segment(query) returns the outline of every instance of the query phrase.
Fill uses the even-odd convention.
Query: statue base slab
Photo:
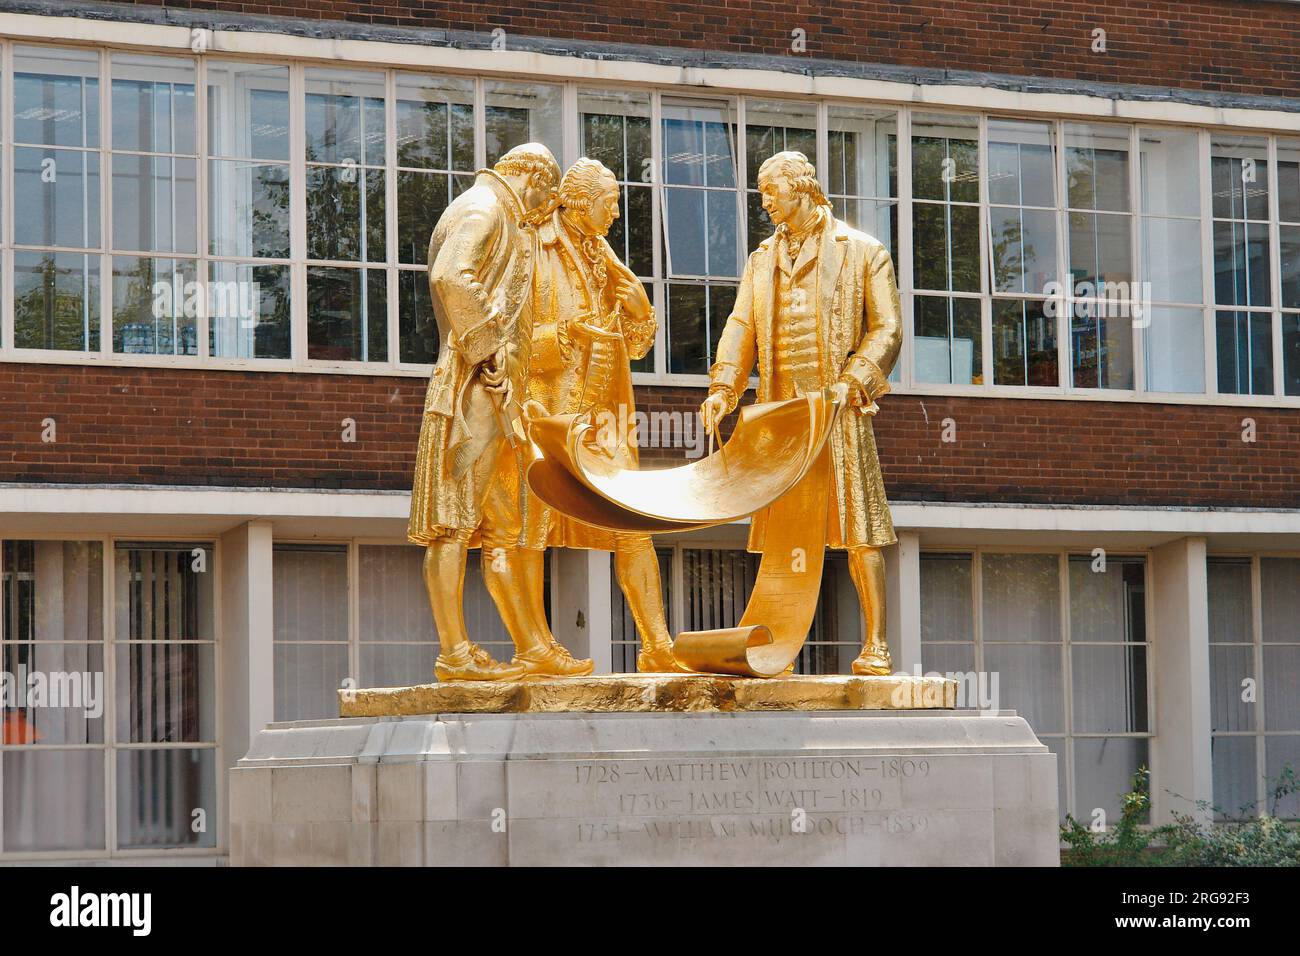
[[[1058,865],[1057,759],[1015,713],[941,710],[786,712],[475,714],[343,719],[270,724],[230,775],[232,865],[490,865]]]
[[[607,713],[882,710],[955,708],[957,696],[957,681],[941,677],[895,676],[792,675],[773,678],[745,678],[697,674],[618,674],[496,682],[455,681],[406,687],[339,690],[341,717],[384,717],[452,713]]]

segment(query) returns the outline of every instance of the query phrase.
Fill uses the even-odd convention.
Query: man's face
[[[759,189],[763,208],[775,224],[779,225],[791,219],[800,207],[803,199],[793,188],[787,175],[782,171],[773,171],[759,177]]]
[[[530,211],[539,207],[546,203],[550,197],[552,188],[549,183],[549,179],[540,174],[534,173],[528,177],[527,182],[520,196],[522,202],[526,210]]]
[[[620,216],[619,203],[619,188],[617,183],[612,177],[601,177],[601,190],[588,210],[578,213],[575,219],[578,226],[584,234],[596,236],[605,236],[613,222]]]

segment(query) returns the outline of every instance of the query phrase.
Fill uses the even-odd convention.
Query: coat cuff
[[[887,377],[875,362],[861,355],[854,355],[849,361],[840,379],[855,385],[864,394],[866,404],[892,391]]]

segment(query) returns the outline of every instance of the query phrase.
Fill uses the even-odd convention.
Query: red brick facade
[[[410,483],[425,382],[415,378],[91,367],[0,363],[0,482],[132,483],[317,488],[406,489]],[[1282,409],[897,395],[884,398],[877,428],[887,487],[894,500],[917,500],[1203,506],[1300,507],[1296,449],[1300,447],[1300,412]],[[638,390],[642,408],[694,412],[702,393],[699,389],[655,386]],[[681,450],[647,449],[647,466],[681,459]],[[1257,441],[1242,442],[1242,420],[1255,420]],[[356,441],[343,442],[343,419],[356,421]],[[55,419],[55,442],[41,441],[46,417]],[[946,417],[956,425],[954,442],[941,440]]]
[[[511,34],[563,39],[644,44],[695,49],[1036,76],[1095,82],[1136,84],[1273,96],[1293,96],[1300,85],[1300,9],[1291,3],[1247,0],[1157,0],[1141,4],[1121,2],[934,0],[889,3],[852,0],[823,3],[777,0],[628,0],[614,5],[574,0],[530,0],[514,4],[473,0],[411,0],[406,3],[286,0],[136,0],[141,3],[176,8],[479,32],[502,28]],[[1106,53],[1092,53],[1093,29],[1106,30]],[[791,52],[793,30],[806,31],[806,52]]]

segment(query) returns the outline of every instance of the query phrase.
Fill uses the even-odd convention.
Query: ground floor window
[[[0,855],[52,852],[79,854],[181,848],[211,848],[217,845],[217,720],[214,558],[212,542],[147,542],[8,540],[0,542],[0,694]]]
[[[1245,556],[1212,556],[1207,560],[1212,732],[1213,801],[1219,818],[1239,817],[1264,812],[1293,819],[1300,816],[1300,798],[1293,794],[1277,801],[1269,791],[1287,766],[1300,767],[1300,558],[1262,555]]]
[[[972,692],[980,697],[977,705],[1014,709],[1027,720],[1041,741],[1057,754],[1061,812],[1090,824],[1099,809],[1109,823],[1119,818],[1121,794],[1128,789],[1132,772],[1149,764],[1150,710],[1146,608],[1146,558],[1095,553],[1084,554],[979,551],[922,553],[920,562],[922,663],[925,670],[959,675],[970,707]]]

